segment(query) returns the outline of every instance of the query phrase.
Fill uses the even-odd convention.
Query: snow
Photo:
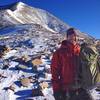
[[[3,90],[2,92],[0,92],[0,100],[11,100],[11,99],[9,99],[9,93],[6,90]],[[12,99],[13,100],[13,99]]]
[[[16,20],[22,24],[24,24],[23,21],[22,21],[15,16],[12,12],[11,10],[7,10],[8,14],[14,18]]]
[[[52,88],[46,89],[48,88],[45,89],[42,91],[45,96],[46,99],[49,100],[55,100],[53,96],[50,94],[53,94],[53,92]]]
[[[13,66],[13,68],[19,64],[18,62],[12,61],[10,62],[9,63],[9,68],[12,68]]]
[[[47,25],[43,27],[47,28],[46,29],[54,33],[58,33],[52,29],[50,29]]]
[[[3,57],[5,59],[7,59],[15,55],[16,55],[17,51],[16,50],[12,50],[6,53],[5,54]]]
[[[1,69],[0,70],[0,74],[6,77],[7,78],[4,78],[0,79],[1,80],[0,87],[0,100],[17,100],[15,99],[20,100],[27,99],[31,98],[30,99],[34,98],[32,99],[36,100],[44,100],[45,97],[48,100],[54,100],[54,97],[52,96],[53,92],[51,86],[50,88],[46,88],[41,91],[44,93],[44,96],[40,96],[34,97],[31,96],[32,90],[32,89],[37,88],[38,88],[38,84],[40,83],[36,84],[38,83],[30,83],[28,87],[26,87],[20,86],[19,82],[21,78],[34,76],[37,74],[33,72],[31,72],[32,68],[33,67],[29,67],[25,68],[25,70],[24,71],[20,69],[19,71],[17,70],[9,70],[12,68],[17,68],[15,67],[21,65],[20,63],[16,61],[12,61],[9,57],[13,56],[14,58],[15,56],[16,51],[14,50],[13,50],[9,52],[5,55],[5,58],[10,59],[8,63],[9,63],[9,68],[5,70]],[[46,64],[39,65],[41,66],[37,68],[38,73],[42,73],[41,74],[38,78],[38,82],[42,82],[48,80],[52,81],[51,80],[50,76],[51,78],[51,75],[47,73],[45,73],[49,76],[46,78],[45,79],[44,75],[42,75],[44,72],[45,66],[48,66],[45,68],[50,68],[47,64],[46,62],[44,63]],[[14,87],[14,91],[13,91],[10,89],[7,87],[9,87],[12,86]],[[44,56],[43,58],[42,56],[42,59],[46,59],[44,61],[46,60],[47,61],[49,61],[49,59],[47,60],[48,59]],[[6,90],[3,88],[8,88],[7,90]],[[28,91],[28,95],[27,93]],[[14,55],[11,55],[12,54]],[[30,71],[27,71],[28,70]]]
[[[14,92],[12,90],[8,90],[9,96],[9,100],[16,100],[16,97],[18,96],[14,96]],[[7,97],[7,99],[8,99],[8,98]],[[2,100],[3,100],[3,99],[2,98]],[[6,99],[5,98],[5,100],[6,100]]]
[[[12,84],[17,78],[17,74],[14,73],[13,75],[9,76],[5,79],[4,79],[2,83],[0,83],[0,90],[1,92],[4,87],[8,87],[12,85]]]
[[[51,80],[52,79],[52,75],[47,73],[45,73],[46,77],[46,80]]]
[[[22,2],[19,2],[17,5],[17,10],[23,9],[23,6],[26,5]]]

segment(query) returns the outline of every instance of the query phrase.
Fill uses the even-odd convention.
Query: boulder
[[[22,86],[27,87],[30,85],[31,81],[29,78],[25,78],[21,79],[21,82]]]

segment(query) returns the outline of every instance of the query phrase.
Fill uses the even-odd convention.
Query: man
[[[66,94],[68,99],[69,97],[68,92],[69,94],[69,92],[74,90],[73,84],[76,84],[76,88],[78,84],[77,83],[78,79],[79,59],[80,47],[77,43],[77,31],[73,28],[71,28],[67,30],[67,39],[63,41],[61,47],[57,50],[54,52],[51,64],[52,81],[53,89],[55,100],[66,100]]]

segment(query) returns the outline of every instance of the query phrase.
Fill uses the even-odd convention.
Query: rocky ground
[[[22,56],[18,57],[18,52],[16,50],[12,50],[8,52],[0,59],[0,100],[45,100],[52,100],[54,99],[52,95],[53,93],[51,83],[50,63],[50,57],[46,55],[28,56]],[[36,99],[37,98],[39,99]]]
[[[52,87],[51,78],[51,71],[50,67],[52,55],[48,54],[43,54],[29,55],[25,53],[22,53],[27,55],[21,55],[19,51],[10,48],[9,50],[8,48],[2,56],[0,60],[0,100],[54,100]],[[99,85],[97,86],[95,86],[88,91],[91,95],[93,99],[94,100],[99,100],[100,96],[99,92],[100,90]]]

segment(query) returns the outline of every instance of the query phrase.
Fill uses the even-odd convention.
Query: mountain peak
[[[22,2],[18,2],[13,4],[12,5],[9,9],[13,11],[23,8],[24,4],[25,6],[26,4]]]
[[[16,2],[6,5],[0,6],[0,10],[4,10],[9,9],[13,11],[17,9],[18,8],[23,7],[21,6],[26,5],[22,2]]]
[[[1,10],[2,12],[0,15],[2,19],[2,21],[0,23],[1,23],[1,27],[0,28],[5,27],[11,25],[26,24],[40,24],[38,25],[42,26],[50,31],[59,33],[63,33],[68,29],[69,25],[67,25],[60,20],[59,19],[48,12],[44,10],[38,8],[32,7],[22,2],[18,2],[11,4],[4,7],[5,8],[4,12],[3,10]]]
[[[16,5],[17,7],[21,7],[25,5],[28,5],[22,2],[17,2]]]
[[[23,8],[24,5],[26,5],[22,2],[17,2],[15,5],[10,8],[10,10],[15,11],[15,10]]]
[[[25,3],[21,2],[17,2],[17,5],[21,6],[19,5],[25,5]]]

